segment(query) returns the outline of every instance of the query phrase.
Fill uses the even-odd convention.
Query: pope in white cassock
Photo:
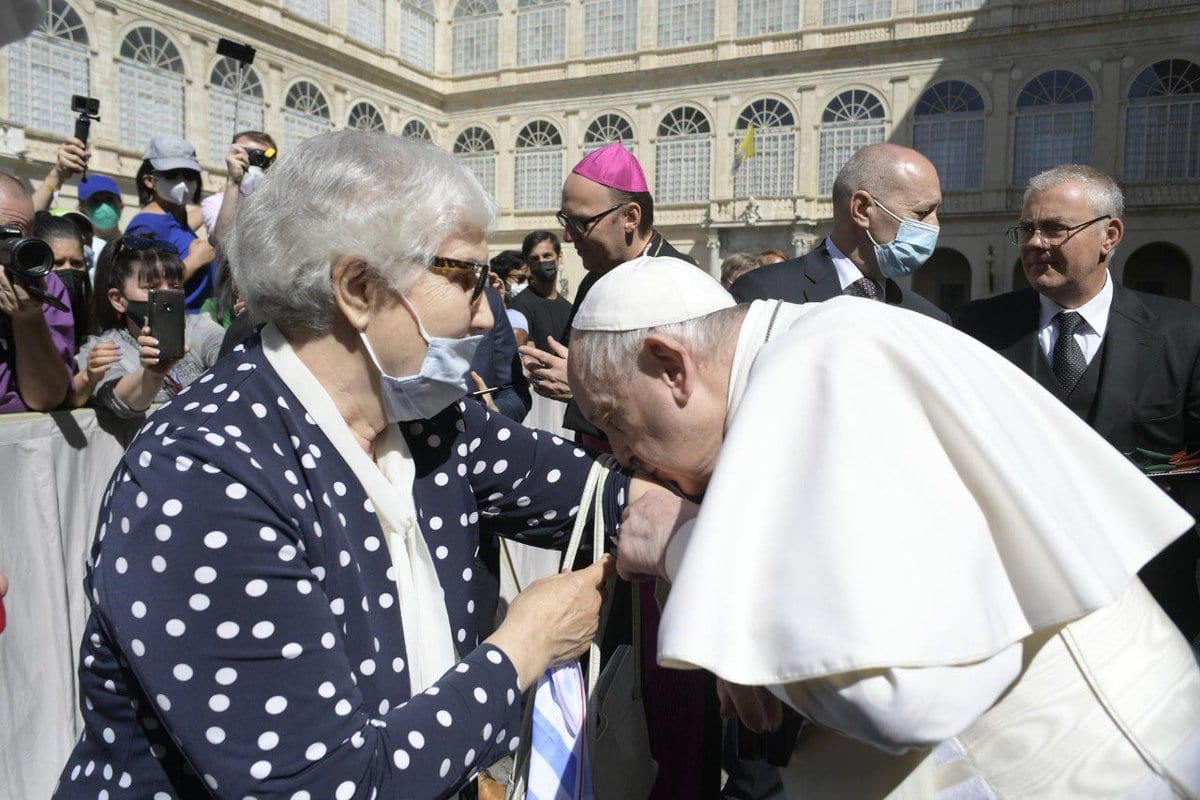
[[[912,312],[850,296],[802,306],[767,300],[736,307],[717,282],[682,260],[643,257],[616,268],[595,285],[573,322],[570,383],[583,412],[607,434],[619,459],[673,484],[702,505],[680,502],[676,531],[656,529],[636,505],[630,507],[618,549],[621,574],[655,575],[671,581],[657,645],[660,664],[709,670],[723,680],[740,713],[773,694],[813,723],[802,731],[783,779],[789,798],[1200,797],[1200,672],[1189,646],[1136,578],[1138,568],[1192,525],[1191,518],[1069,410],[1009,362],[965,335]]]

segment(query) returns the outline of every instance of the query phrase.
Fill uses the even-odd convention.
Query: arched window
[[[284,103],[284,141],[286,149],[291,149],[305,139],[330,130],[330,110],[324,93],[314,84],[305,80],[298,80],[288,89]]]
[[[658,47],[671,47],[708,42],[714,39],[715,4],[714,0],[658,0]]]
[[[1200,65],[1181,59],[1158,61],[1141,72],[1130,87],[1127,115],[1124,178],[1131,181],[1171,178],[1200,178]]]
[[[798,30],[800,4],[794,0],[737,0],[737,33],[738,37],[754,36]]]
[[[584,56],[588,58],[631,52],[636,49],[636,39],[638,12],[637,0],[584,0]]]
[[[499,12],[496,0],[460,0],[455,7],[453,25],[453,73],[458,74],[467,74],[495,70],[498,65],[498,30]]]
[[[378,50],[383,50],[385,45],[385,19],[384,0],[346,0],[346,34],[351,38]]]
[[[892,0],[823,0],[823,22],[824,26],[850,24],[890,18],[892,14]]]
[[[284,0],[283,7],[301,17],[328,26],[329,24],[329,0]]]
[[[515,209],[520,210],[543,210],[557,208],[563,179],[563,151],[561,135],[555,125],[543,120],[535,120],[524,127],[517,136],[515,174]]]
[[[405,138],[409,138],[423,141],[432,142],[432,136],[427,126],[421,121],[417,119],[411,119],[402,127],[401,136]]]
[[[257,72],[251,67],[242,67],[239,73],[239,62],[227,57],[220,57],[211,71],[209,81],[209,122],[208,159],[215,164],[222,164],[233,135],[242,130],[262,130],[264,126],[263,86]],[[241,104],[236,103],[239,84],[241,88]],[[237,120],[233,118],[237,105]]]
[[[917,14],[939,13],[980,8],[983,4],[984,0],[917,0]]]
[[[162,135],[184,136],[184,70],[182,58],[175,44],[162,31],[143,25],[129,32],[120,45],[118,71],[118,94],[120,106],[120,144],[126,148],[143,150],[152,137]]]
[[[867,145],[882,142],[885,138],[885,111],[879,98],[869,91],[855,89],[841,92],[827,105],[823,113],[820,131],[818,188],[821,194],[829,194],[837,174],[853,153]]]
[[[1062,69],[1042,73],[1027,83],[1018,96],[1014,138],[1013,185],[1024,186],[1031,177],[1048,168],[1065,163],[1089,163],[1091,159],[1093,104],[1093,93],[1088,84],[1077,74]]]
[[[436,14],[433,0],[403,0],[400,4],[400,20],[401,58],[418,67],[427,70],[432,70],[435,65],[435,48]]]
[[[89,95],[88,37],[80,15],[64,0],[51,0],[46,16],[39,28],[28,37],[8,45],[8,117],[17,124],[62,134],[73,130],[73,118],[68,101],[72,94]]]
[[[1192,269],[1186,253],[1176,245],[1166,242],[1154,242],[1142,246],[1130,255],[1123,268],[1123,286],[1139,291],[1191,301]]]
[[[605,113],[600,115],[589,124],[584,137],[584,150],[585,154],[614,141],[618,141],[630,146],[634,139],[633,127],[623,115],[612,113]]]
[[[969,84],[955,79],[934,84],[922,94],[914,109],[913,147],[928,157],[937,169],[943,190],[957,190],[979,188],[982,182],[984,135],[984,102],[979,92]]]
[[[375,105],[366,101],[359,101],[352,106],[348,115],[347,128],[368,131],[385,131],[386,129],[382,113]]]
[[[477,125],[466,128],[456,139],[453,148],[453,152],[463,165],[476,176],[484,188],[491,196],[495,197],[495,166],[496,152],[493,138],[487,130]]]
[[[711,125],[705,114],[699,108],[684,106],[671,111],[662,118],[657,131],[655,196],[660,203],[706,202],[709,197],[711,150]]]
[[[736,128],[739,133],[735,146],[740,143],[750,125],[755,128],[755,155],[744,161],[735,176],[735,197],[791,197],[794,193],[794,167],[796,138],[794,117],[790,109],[778,100],[768,98],[755,101],[743,109],[736,123]]]
[[[565,59],[565,37],[566,7],[563,0],[518,0],[517,21],[517,47],[518,65],[523,66],[557,62]]]

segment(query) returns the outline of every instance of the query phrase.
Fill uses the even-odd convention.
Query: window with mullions
[[[432,136],[427,126],[422,121],[415,119],[411,119],[402,127],[401,136],[405,138],[409,138],[423,141],[432,142]]]
[[[411,64],[423,69],[432,70],[435,65],[435,49],[436,15],[433,0],[402,0],[399,13],[401,49],[400,57]]]
[[[329,0],[284,0],[283,7],[299,16],[312,21],[328,26],[329,22]]]
[[[1066,163],[1090,163],[1092,143],[1093,93],[1086,81],[1074,72],[1056,70],[1043,73],[1029,81],[1018,95],[1014,135],[1015,147],[1013,169],[1013,185],[1024,186],[1031,177],[1050,167]]]
[[[1126,121],[1126,135],[1124,179],[1134,181],[1167,178],[1200,179],[1200,65],[1180,58],[1157,62],[1143,70],[1134,81],[1130,89]]]
[[[826,107],[823,113],[820,131],[818,189],[821,194],[828,195],[838,173],[853,153],[864,146],[884,141],[886,115],[881,101],[873,93],[863,90],[848,90],[837,95]]]
[[[366,101],[359,101],[352,106],[348,115],[347,128],[369,131],[385,131],[386,129],[382,113],[375,105]]]
[[[498,28],[499,12],[496,0],[459,0],[455,8],[452,26],[453,36],[453,73],[458,74],[468,74],[495,70],[498,65]]]
[[[711,150],[711,124],[701,109],[685,106],[673,110],[663,117],[657,129],[655,197],[661,203],[706,202],[709,198]]]
[[[163,135],[184,136],[184,68],[179,49],[163,32],[147,26],[141,26],[130,31],[120,45],[117,80],[120,109],[120,142],[123,147],[142,151],[152,137]]]
[[[210,74],[209,85],[209,120],[208,159],[215,164],[222,164],[233,135],[242,130],[262,130],[264,125],[263,87],[258,74],[252,67],[241,67],[237,61],[228,57],[221,57],[215,64]],[[241,101],[237,102],[239,84],[241,88]],[[234,120],[235,105],[237,116]]]
[[[460,163],[475,175],[490,196],[495,197],[495,161],[496,155],[493,137],[486,129],[478,126],[467,127],[456,139],[453,148],[453,152]]]
[[[349,37],[379,51],[385,48],[385,21],[384,0],[347,0],[346,16],[346,32]]]
[[[566,6],[562,0],[518,0],[517,21],[517,61],[520,66],[535,65],[562,61],[565,57],[565,36]]]
[[[658,0],[658,47],[670,47],[709,42],[714,39],[715,5],[714,0]]]
[[[589,124],[584,137],[584,154],[589,153],[611,142],[618,141],[626,145],[632,144],[634,137],[634,133],[630,122],[621,115],[613,113],[605,113],[600,115]]]
[[[799,13],[800,3],[795,0],[738,0],[737,9],[737,36],[742,37],[799,30]]]
[[[524,127],[517,136],[516,147],[515,182],[514,200],[516,210],[545,210],[557,208],[563,179],[563,151],[561,135],[555,125],[543,120],[535,120]]]
[[[892,0],[823,0],[823,24],[827,26],[858,23],[890,18],[892,14]]]
[[[638,9],[637,0],[584,0],[584,56],[588,58],[631,52],[636,49],[636,40]]]
[[[958,190],[978,188],[982,185],[984,134],[984,102],[979,92],[971,85],[962,81],[951,80],[937,83],[922,94],[914,109],[913,147],[930,159],[937,169],[943,190]]]
[[[70,110],[69,97],[74,94],[89,95],[88,37],[80,15],[64,0],[51,0],[46,16],[39,28],[27,37],[7,46],[8,62],[8,116],[11,121],[22,126],[55,132],[60,135],[73,130],[74,115]]]
[[[284,103],[284,147],[289,150],[305,139],[330,130],[330,110],[324,93],[314,84],[304,79],[293,84],[287,92]]]
[[[735,148],[752,124],[755,129],[755,155],[744,161],[735,176],[735,197],[791,197],[794,193],[794,168],[796,143],[795,120],[792,111],[780,101],[767,98],[755,101],[743,109],[736,123],[738,134]]]
[[[918,0],[916,10],[918,14],[922,14],[939,13],[960,10],[965,10],[978,8],[983,5],[983,0]]]

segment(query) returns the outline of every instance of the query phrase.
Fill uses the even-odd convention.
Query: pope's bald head
[[[19,180],[10,174],[0,172],[0,225],[19,225],[27,236],[31,233],[34,211],[30,194]]]
[[[861,148],[848,160],[839,173],[833,185],[832,196],[836,214],[847,206],[849,199],[856,191],[865,190],[875,196],[886,198],[894,194],[903,187],[922,182],[928,182],[938,186],[937,170],[928,159],[916,150],[892,143],[878,143]]]

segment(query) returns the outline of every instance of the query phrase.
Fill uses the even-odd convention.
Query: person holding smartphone
[[[175,249],[166,242],[125,234],[109,243],[99,259],[93,305],[93,321],[97,331],[85,341],[77,357],[80,368],[89,378],[94,404],[105,407],[122,418],[144,413],[152,403],[164,402],[194,380],[217,360],[224,330],[206,315],[186,314],[178,318],[185,343],[182,359],[160,358],[159,339],[173,332],[152,330],[149,321],[150,291],[154,289],[180,289],[183,284],[184,266]],[[89,356],[95,347],[111,348],[114,342],[119,355],[103,369],[89,369]]]

